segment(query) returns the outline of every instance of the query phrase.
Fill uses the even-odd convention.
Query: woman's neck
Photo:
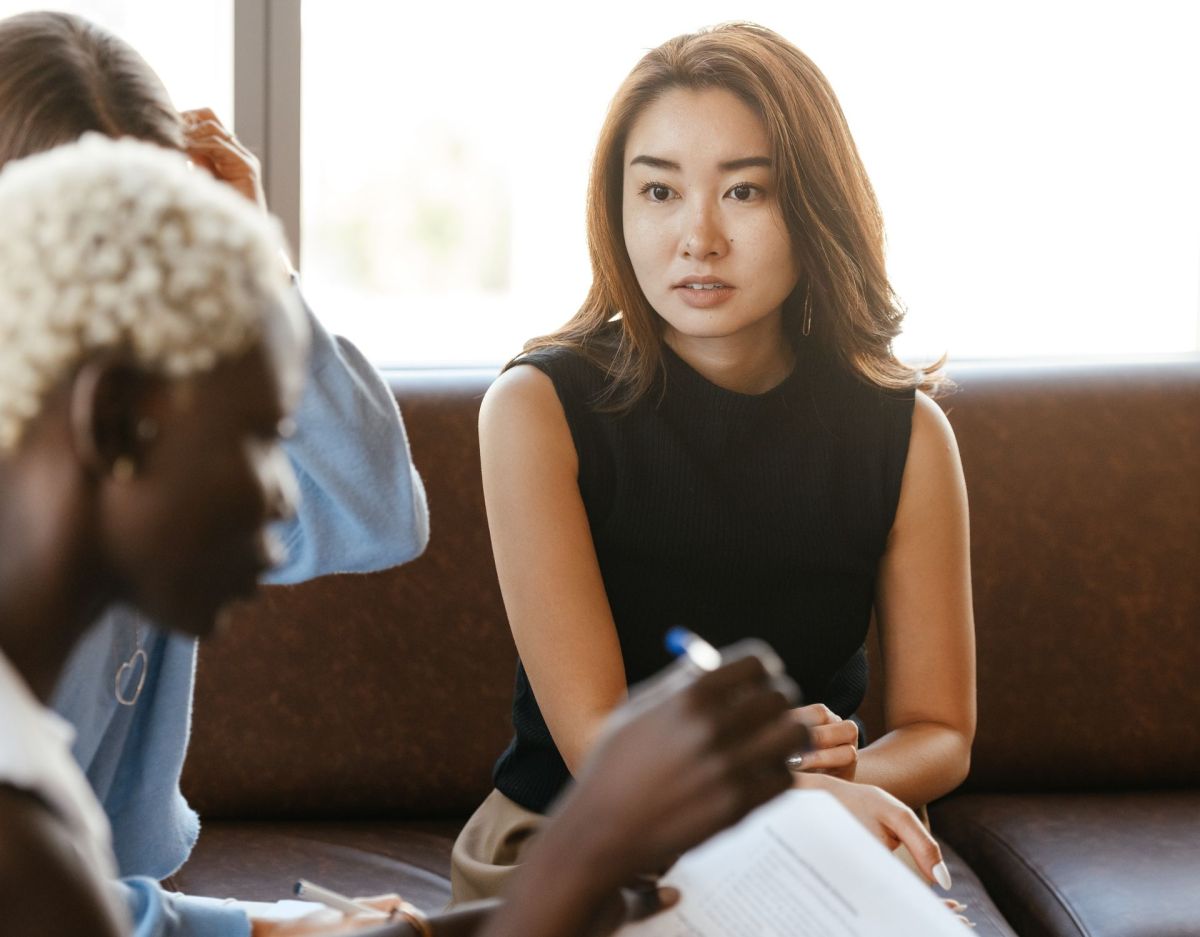
[[[765,393],[784,381],[795,367],[795,353],[783,330],[781,317],[775,317],[764,322],[761,329],[743,331],[731,336],[703,337],[684,335],[668,327],[663,333],[663,340],[687,364],[711,383],[730,391],[750,395]]]

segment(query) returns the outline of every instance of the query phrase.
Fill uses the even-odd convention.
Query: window
[[[910,311],[900,351],[916,358],[948,351],[955,357],[1152,353],[1196,351],[1200,304],[1200,62],[1186,5],[1032,4],[985,7],[948,3],[810,4],[747,2],[736,10],[785,34],[813,57],[838,92],[885,213],[892,280]],[[387,363],[501,362],[524,341],[561,323],[579,305],[589,282],[582,206],[591,148],[610,96],[643,50],[676,33],[729,16],[730,5],[704,1],[670,6],[615,0],[582,19],[549,4],[524,17],[505,5],[389,5],[345,0],[303,7],[303,269],[307,291],[321,314]]]
[[[935,0],[907,3],[799,4],[774,0],[658,4],[613,0],[583,17],[556,4],[394,4],[349,0],[235,0],[209,4],[165,4],[151,0],[93,0],[62,5],[111,27],[144,53],[182,108],[206,104],[233,119],[233,29],[238,29],[238,132],[264,158],[270,202],[298,241],[306,294],[328,326],[353,338],[381,365],[497,364],[516,352],[525,339],[557,327],[577,308],[589,285],[583,198],[592,147],[612,93],[642,53],[672,35],[737,15],[774,27],[811,55],[835,87],[877,192],[887,225],[891,279],[910,312],[898,352],[909,358],[1174,354],[1200,351],[1200,58],[1194,48],[1200,11],[1165,0],[1145,4],[1017,1],[1000,8]],[[39,6],[0,0],[3,14]]]

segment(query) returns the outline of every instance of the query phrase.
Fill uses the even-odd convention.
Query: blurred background
[[[786,35],[816,61],[836,89],[885,213],[891,280],[910,312],[898,350],[906,358],[1088,357],[1175,356],[1200,352],[1200,5],[1157,0],[1133,2],[821,2],[609,0],[595,9],[556,3],[382,3],[375,0],[227,0],[191,4],[158,0],[93,0],[52,5],[93,18],[131,42],[160,74],[180,109],[209,105],[264,157],[272,206],[286,219],[309,302],[330,328],[355,340],[379,366],[496,365],[517,352],[525,339],[555,328],[577,308],[589,285],[583,202],[591,151],[610,97],[644,51],[681,32],[732,19],[751,19]],[[0,15],[44,6],[0,0]],[[243,94],[247,82],[261,86],[257,97]]]

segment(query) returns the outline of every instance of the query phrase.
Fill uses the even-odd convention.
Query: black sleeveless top
[[[895,514],[911,431],[913,392],[893,393],[870,386],[800,342],[795,370],[780,385],[761,395],[740,394],[713,385],[665,346],[662,381],[626,413],[600,413],[594,404],[606,385],[602,369],[566,348],[535,353],[520,360],[545,372],[553,380],[579,457],[578,482],[631,686],[670,663],[662,638],[670,626],[685,625],[719,648],[744,637],[760,637],[773,646],[802,690],[804,703],[822,702],[843,717],[852,716],[864,698],[868,677],[864,643],[873,604],[877,570]],[[525,808],[543,813],[570,777],[519,662],[513,704],[514,739],[495,765],[494,780],[498,790]]]

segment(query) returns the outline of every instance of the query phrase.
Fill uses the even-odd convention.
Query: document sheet
[[[824,792],[790,791],[753,813],[737,826],[682,857],[661,882],[679,888],[682,897],[679,905],[648,920],[621,929],[619,937],[944,937],[964,937],[969,932],[934,893],[867,831],[835,798]]]

